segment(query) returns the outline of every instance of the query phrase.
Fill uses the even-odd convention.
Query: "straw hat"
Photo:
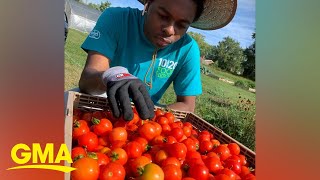
[[[233,18],[235,14],[237,6],[237,0],[205,0],[203,13],[201,15],[198,20],[192,23],[191,26],[192,27],[199,29],[206,30],[213,30],[221,28],[227,25]],[[148,1],[146,0],[137,0],[144,5],[144,1]]]

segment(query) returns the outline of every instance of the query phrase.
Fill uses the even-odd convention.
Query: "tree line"
[[[85,4],[92,8],[96,9],[102,12],[107,8],[111,6],[111,3],[109,1],[103,2],[99,3],[101,4],[89,3],[87,4],[85,0],[74,0],[80,3]]]
[[[215,45],[212,46],[205,42],[204,36],[199,33],[192,32],[188,32],[189,35],[193,37],[198,44],[200,49],[201,57],[215,61],[213,65],[218,67],[223,70],[227,71],[233,74],[240,75],[251,80],[255,81],[255,33],[252,34],[252,39],[254,40],[253,44],[243,50],[240,46],[240,43],[230,37],[226,37],[215,46]]]

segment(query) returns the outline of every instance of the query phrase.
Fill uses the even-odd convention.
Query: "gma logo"
[[[42,150],[40,144],[41,143],[33,143],[31,149],[28,145],[22,143],[18,144],[17,144],[12,148],[11,153],[11,157],[14,162],[20,166],[11,167],[6,170],[27,169],[41,169],[54,170],[63,172],[67,173],[72,171],[76,169],[75,168],[66,166],[58,165],[61,161],[67,161],[68,163],[72,163],[72,160],[66,144],[61,144],[58,152],[56,157],[54,159],[54,144],[52,143],[47,143],[43,151]],[[19,150],[23,150],[20,154],[18,158],[17,153]],[[31,162],[30,161],[32,157],[32,164],[24,165],[29,162]],[[40,162],[39,164],[38,160],[39,158]],[[47,160],[47,165],[46,163]]]

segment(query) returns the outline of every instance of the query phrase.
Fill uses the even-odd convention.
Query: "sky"
[[[253,42],[252,35],[255,30],[256,24],[255,17],[256,13],[255,8],[255,0],[238,0],[238,5],[236,13],[232,21],[227,25],[220,29],[216,30],[200,30],[190,27],[188,31],[196,32],[202,34],[205,38],[206,42],[211,45],[218,45],[219,42],[223,40],[223,38],[228,36],[240,43],[240,46],[243,48],[249,47]],[[137,8],[143,10],[143,5],[137,0],[108,0],[111,4],[111,6],[118,7],[130,7]],[[83,0],[84,2],[91,3],[99,4],[102,2],[106,2],[106,0]]]

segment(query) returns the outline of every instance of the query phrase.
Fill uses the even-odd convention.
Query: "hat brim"
[[[219,29],[225,26],[230,23],[234,16],[236,12],[237,6],[237,0],[206,0],[204,5],[204,9],[203,12],[197,21],[193,22],[191,25],[191,27],[204,30],[212,30]],[[141,3],[144,4],[144,0],[137,0]]]

